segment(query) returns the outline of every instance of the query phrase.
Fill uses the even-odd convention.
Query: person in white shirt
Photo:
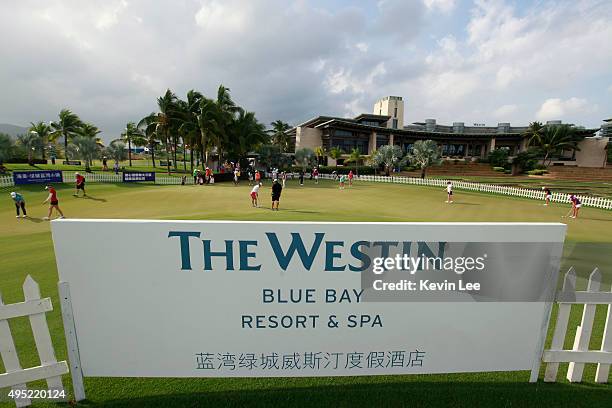
[[[452,197],[453,195],[453,187],[451,182],[449,181],[447,184],[446,190],[447,192],[447,198],[448,196],[446,203],[453,203]]]
[[[262,184],[263,183],[258,183],[253,186],[253,187],[250,194],[252,201],[252,206],[254,207],[258,207],[258,192]]]

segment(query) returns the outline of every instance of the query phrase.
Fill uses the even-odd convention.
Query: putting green
[[[205,186],[166,186],[89,184],[87,198],[74,198],[68,184],[58,188],[60,206],[68,218],[192,219],[351,221],[469,221],[564,222],[568,224],[565,267],[577,265],[580,278],[584,278],[597,264],[604,270],[604,287],[609,287],[612,258],[612,211],[583,208],[578,220],[563,218],[570,206],[557,204],[545,208],[540,201],[457,191],[454,204],[446,204],[445,189],[363,182],[341,191],[330,181],[322,181],[318,186],[308,180],[303,188],[290,180],[281,198],[280,211],[270,212],[270,183],[266,182],[260,192],[261,208],[252,208],[247,182],[236,187],[228,183]],[[283,405],[307,406],[340,405],[362,406],[403,404],[409,401],[421,406],[467,405],[472,406],[506,405],[519,406],[606,406],[612,397],[612,388],[606,385],[561,383],[536,386],[527,383],[528,372],[414,376],[280,379],[154,379],[86,378],[86,390],[92,405],[118,406],[219,405],[268,405],[282,401]],[[56,288],[57,276],[48,222],[42,220],[47,208],[41,204],[47,194],[40,185],[2,189],[0,204],[0,247],[3,253],[0,268],[0,289],[5,303],[23,301],[21,285],[28,273],[40,284],[43,296],[51,296],[55,310],[47,316],[58,358],[65,359],[66,353]],[[23,367],[38,364],[31,332],[26,319],[16,319],[11,325]],[[9,191],[18,191],[25,196],[30,219],[16,219]],[[592,343],[599,346],[603,330],[604,308],[598,307]],[[572,312],[570,329],[579,324],[581,311],[576,307]],[[586,365],[585,382],[593,381],[594,366]],[[96,240],[96,231],[92,230],[89,236],[77,238]],[[566,347],[571,346],[572,339],[567,338]],[[39,381],[33,386],[44,387]]]

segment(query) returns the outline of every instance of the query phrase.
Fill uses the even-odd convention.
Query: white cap
[[[16,193],[15,192],[11,192],[10,194],[12,198],[15,198],[16,197]]]
[[[79,172],[75,172],[75,175],[79,175]]]

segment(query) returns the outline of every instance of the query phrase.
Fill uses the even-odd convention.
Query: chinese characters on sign
[[[426,352],[417,350],[411,351],[395,350],[390,351],[350,352],[345,353],[339,352],[296,352],[291,354],[267,353],[214,353],[204,352],[195,354],[196,370],[244,370],[248,371],[255,370],[340,370],[390,368],[423,367]]]
[[[155,173],[153,172],[123,172],[123,182],[140,182],[155,181]]]
[[[62,171],[16,171],[12,173],[15,185],[31,184],[44,183],[62,183]]]

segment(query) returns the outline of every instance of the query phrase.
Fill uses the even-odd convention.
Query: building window
[[[395,117],[393,120],[392,118],[392,128],[397,129],[398,127],[398,121]]]
[[[350,131],[342,130],[335,130],[334,133],[334,137],[352,137],[353,135],[354,134]]]
[[[397,107],[395,107],[394,110],[394,115],[393,115],[396,119],[397,117]]]

